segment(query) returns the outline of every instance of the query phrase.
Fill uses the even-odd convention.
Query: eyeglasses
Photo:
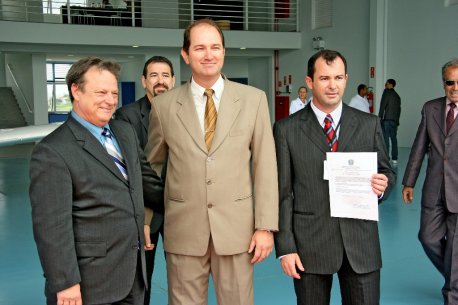
[[[458,86],[458,81],[449,80],[445,80],[444,83],[446,86],[454,86],[456,83]]]

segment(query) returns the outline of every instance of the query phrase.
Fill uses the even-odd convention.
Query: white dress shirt
[[[362,97],[358,94],[357,93],[350,101],[349,106],[367,113],[369,113],[369,104],[367,99],[365,98],[367,97]]]
[[[206,101],[207,101],[207,96],[204,95],[205,89],[211,89],[209,88],[204,88],[199,85],[192,78],[191,83],[191,90],[199,121],[199,126],[200,124],[202,130],[202,134],[205,135],[205,129],[204,125]],[[224,80],[221,75],[219,78],[211,88],[214,90],[213,99],[217,113],[219,112],[219,108],[224,88]]]
[[[307,105],[307,101],[304,103],[298,96],[298,98],[292,101],[290,105],[289,112],[290,115],[302,109]]]

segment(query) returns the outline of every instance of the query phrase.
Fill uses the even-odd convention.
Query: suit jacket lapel
[[[236,95],[236,91],[232,88],[232,84],[226,80],[225,82],[223,94],[220,103],[218,113],[216,129],[214,138],[212,142],[211,148],[209,154],[212,154],[222,143],[227,136],[233,123],[236,119],[240,111],[240,105],[238,102],[240,98]]]
[[[199,123],[195,105],[193,99],[192,93],[190,87],[190,82],[188,82],[187,86],[183,86],[177,90],[181,90],[178,96],[177,102],[180,106],[177,111],[177,115],[192,138],[200,149],[207,153],[207,149],[202,131]]]
[[[306,137],[310,138],[310,139],[318,148],[324,152],[330,152],[330,148],[327,142],[326,143],[326,138],[324,133],[323,128],[318,121],[317,118],[312,109],[311,106],[307,106],[300,114],[299,121],[300,127]]]
[[[446,125],[446,98],[442,99],[434,105],[434,113],[432,114],[435,121],[438,126],[438,127],[442,132],[444,136],[447,136]],[[450,134],[454,132],[458,128],[455,123],[454,125],[453,123],[451,130],[450,128]]]
[[[146,95],[142,100],[140,104],[140,108],[142,127],[143,125],[144,130],[146,133],[147,135],[149,123],[149,116],[151,108],[148,105],[152,106],[149,101]]]
[[[357,118],[353,114],[353,112],[349,111],[347,105],[343,104],[342,113],[340,121],[340,130],[338,140],[339,144],[337,152],[341,152],[345,151],[349,144],[350,144],[354,134],[357,130],[358,126]]]
[[[80,124],[69,115],[68,126],[72,131],[74,135],[77,142],[80,143],[81,147],[90,154],[105,167],[121,180],[127,183],[117,167],[105,149],[101,144],[85,127]]]

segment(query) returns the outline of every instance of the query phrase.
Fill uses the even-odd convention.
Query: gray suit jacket
[[[323,130],[309,104],[302,110],[276,123],[274,127],[274,133],[277,154],[280,204],[279,232],[275,234],[276,257],[298,252],[307,273],[330,274],[337,272],[341,266],[344,250],[353,269],[358,273],[367,273],[378,269],[382,266],[377,222],[343,218],[331,218],[330,213],[328,181],[323,180],[323,162],[326,158],[326,152],[330,151]],[[389,180],[389,187],[386,191],[383,198],[387,197],[395,181],[395,177],[390,167],[386,152],[378,117],[354,109],[344,104],[341,119],[338,152],[378,152],[378,172],[386,175]]]
[[[34,235],[46,281],[45,294],[52,298],[55,293],[80,283],[84,303],[110,303],[125,298],[132,286],[137,268],[138,248],[140,246],[143,275],[145,280],[144,264],[143,203],[142,189],[152,207],[161,209],[163,189],[162,183],[149,166],[140,149],[133,129],[129,124],[119,121],[110,121],[110,127],[118,142],[125,160],[129,176],[128,183],[123,177],[103,146],[89,131],[70,116],[65,123],[37,144],[33,152],[30,167],[30,195]]]
[[[425,103],[422,110],[422,119],[417,131],[416,137],[412,147],[403,180],[403,185],[414,187],[422,166],[423,160],[426,154],[428,154],[428,162],[425,181],[424,180],[422,195],[422,207],[430,207],[434,206],[439,198],[441,188],[443,181],[445,184],[445,192],[447,207],[450,212],[454,213],[458,213],[458,194],[456,190],[458,183],[458,125],[455,120],[447,136],[445,123],[446,111],[446,98],[442,97]]]
[[[135,131],[137,135],[139,141],[140,147],[144,150],[148,140],[149,117],[151,109],[151,104],[146,95],[144,97],[135,102],[122,107],[117,110],[115,114],[116,119],[125,121],[131,124]],[[150,224],[151,228],[151,233],[155,233],[158,229],[159,230],[163,222],[163,215],[155,212]],[[164,173],[165,176],[165,170]]]

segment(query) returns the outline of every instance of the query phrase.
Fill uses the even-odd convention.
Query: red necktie
[[[324,124],[324,129],[327,141],[331,149],[331,151],[336,152],[338,147],[338,143],[334,128],[332,126],[333,120],[330,114],[327,114],[327,115],[324,120],[325,126]]]
[[[451,128],[455,119],[454,114],[454,109],[456,106],[456,104],[455,103],[451,103],[449,104],[450,108],[448,112],[447,111],[446,121],[446,125],[447,135]]]

